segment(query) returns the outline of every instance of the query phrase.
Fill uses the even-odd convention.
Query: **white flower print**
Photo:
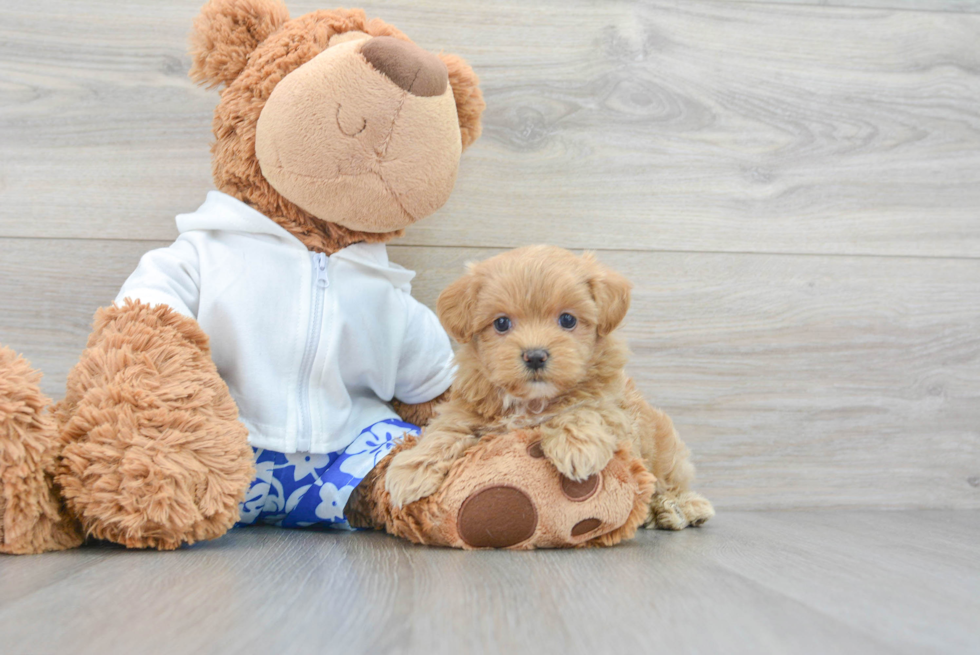
[[[284,454],[288,462],[277,467],[278,468],[285,468],[289,466],[294,466],[293,476],[293,480],[297,482],[303,479],[309,475],[317,476],[317,469],[321,469],[327,466],[328,459],[327,455],[302,452]]]
[[[300,527],[320,524],[335,529],[352,529],[344,518],[344,508],[353,490],[378,462],[385,457],[404,434],[419,434],[415,426],[393,419],[379,422],[363,430],[351,444],[342,451],[327,454],[299,453],[286,454],[255,448],[256,476],[240,506],[241,523],[245,524],[262,523]]]
[[[246,500],[240,505],[240,520],[242,523],[251,524],[255,522],[264,507],[265,501],[271,487],[270,483],[255,481],[248,491]]]
[[[344,453],[349,456],[340,462],[340,470],[358,479],[365,477],[374,467],[395,445],[395,439],[401,436],[408,430],[391,426],[386,423],[380,423],[363,432],[348,447]]]
[[[330,483],[324,483],[321,487],[319,493],[321,501],[317,506],[315,512],[317,518],[329,522],[340,521],[344,520],[343,512],[344,508],[344,504],[339,502],[340,498],[338,488],[334,485]]]

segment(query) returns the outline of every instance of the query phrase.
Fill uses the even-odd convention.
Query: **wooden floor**
[[[724,512],[703,528],[676,533],[644,532],[634,541],[612,549],[582,551],[468,552],[418,547],[378,533],[311,533],[264,528],[238,529],[219,540],[172,553],[136,552],[101,546],[66,553],[0,558],[0,650],[6,655],[56,653],[187,653],[244,655],[251,653],[550,653],[595,655],[609,653],[975,653],[980,651],[980,511],[844,511],[822,510],[794,512]]]
[[[623,330],[634,352],[629,369],[648,398],[668,411],[693,451],[702,490],[721,511],[707,528],[678,534],[650,533],[608,552],[476,553],[419,549],[385,536],[288,533],[258,528],[172,554],[129,552],[103,547],[30,558],[0,558],[0,653],[376,653],[389,652],[682,653],[980,652],[980,322],[980,0],[374,0],[360,4],[431,50],[459,53],[478,71],[487,102],[483,138],[464,154],[455,191],[446,206],[390,246],[391,259],[418,271],[413,293],[427,304],[474,259],[538,241],[593,251],[635,282],[634,301]],[[195,209],[211,187],[209,141],[218,91],[196,88],[187,77],[186,36],[203,0],[13,0],[0,3],[0,342],[21,352],[45,373],[43,389],[57,399],[85,343],[94,311],[112,299],[143,253],[175,239],[174,215]],[[342,2],[287,1],[293,16]]]

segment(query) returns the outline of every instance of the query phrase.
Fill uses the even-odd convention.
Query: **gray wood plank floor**
[[[55,653],[498,653],[830,653],[917,652],[974,653],[980,648],[980,568],[980,511],[911,511],[879,512],[823,510],[792,512],[724,512],[704,528],[677,533],[647,532],[618,548],[586,551],[467,552],[417,547],[385,535],[286,531],[270,528],[239,529],[219,540],[172,553],[138,552],[103,546],[41,556],[0,558],[0,642],[4,655]]]

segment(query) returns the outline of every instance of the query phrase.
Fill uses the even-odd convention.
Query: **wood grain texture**
[[[734,2],[760,4],[793,4],[832,7],[890,9],[917,11],[963,13],[980,13],[980,0],[733,0]]]
[[[443,210],[410,230],[405,244],[508,247],[544,240],[572,247],[662,250],[980,256],[980,15],[725,2],[477,2],[396,0],[365,5],[370,13],[394,22],[427,48],[452,50],[470,60],[481,75],[488,103],[484,138],[465,155],[456,192]],[[191,87],[184,39],[201,0],[128,3],[125,11],[109,0],[40,0],[0,7],[0,236],[173,239],[172,215],[196,205],[209,185],[209,124],[217,93]],[[291,3],[294,16],[323,5]]]
[[[467,552],[417,547],[381,534],[322,533],[259,528],[239,529],[216,541],[171,553],[135,552],[100,546],[57,555],[0,559],[0,579],[37,580],[34,591],[0,607],[0,629],[5,655],[59,653],[346,653],[600,653],[619,652],[968,653],[980,648],[975,618],[980,609],[980,578],[975,565],[980,528],[977,512],[809,512],[787,513],[722,513],[704,528],[680,533],[646,532],[617,548],[566,552]],[[50,584],[50,568],[99,557]]]
[[[668,411],[696,455],[701,489],[722,508],[775,508],[819,506],[980,508],[980,265],[980,261],[906,258],[619,252],[603,252],[601,258],[635,282],[634,301],[624,329],[634,354],[629,369],[648,398]],[[64,379],[83,348],[94,309],[111,300],[144,251],[167,242],[0,239],[0,299],[0,341],[24,353],[46,376],[43,389],[57,399],[63,393]],[[412,293],[432,307],[439,291],[461,274],[465,262],[491,256],[496,250],[391,246],[391,259],[420,272]],[[57,264],[68,251],[79,275]]]

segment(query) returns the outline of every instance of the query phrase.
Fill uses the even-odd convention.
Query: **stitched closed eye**
[[[339,130],[344,134],[350,137],[355,137],[361,133],[366,129],[366,118],[362,116],[362,123],[360,128],[352,133],[346,131],[343,126],[340,115],[342,108],[338,102],[336,113],[336,120]]]

